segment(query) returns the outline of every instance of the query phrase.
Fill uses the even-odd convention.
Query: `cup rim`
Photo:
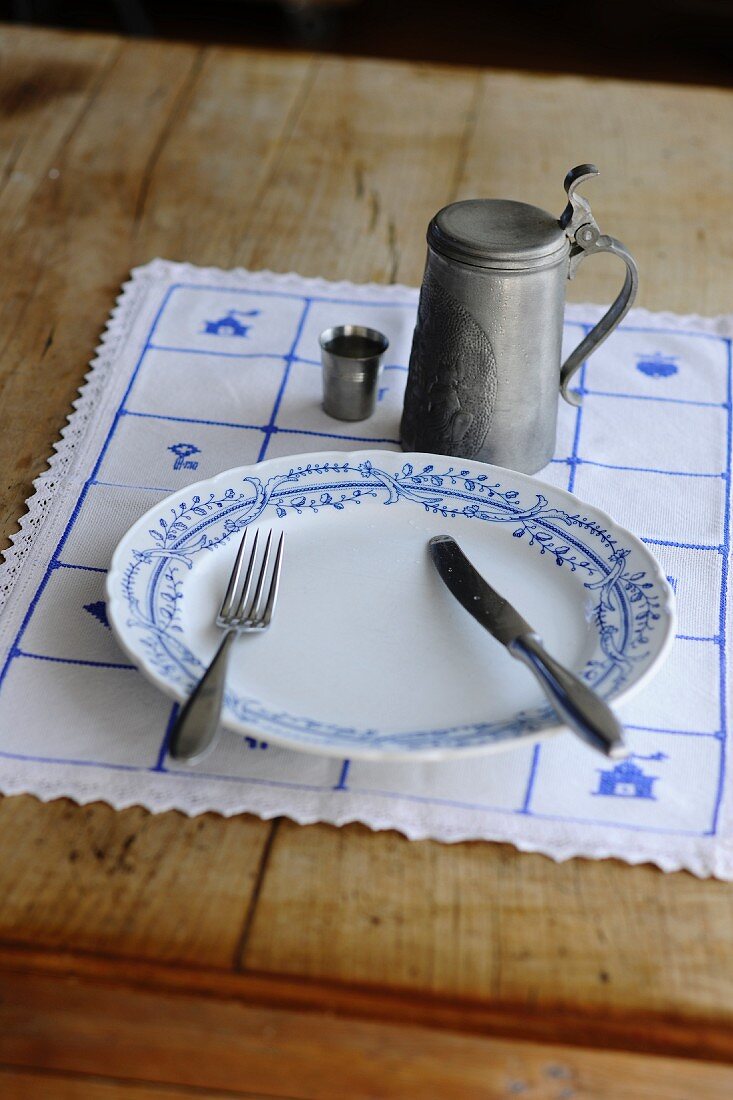
[[[322,350],[339,356],[357,361],[375,357],[383,354],[389,348],[389,339],[381,332],[369,326],[346,324],[345,325],[333,326],[322,331],[319,337],[319,343]],[[375,350],[367,355],[351,355],[347,352],[340,351],[336,353],[328,346],[339,337],[357,337],[369,340],[375,344]]]

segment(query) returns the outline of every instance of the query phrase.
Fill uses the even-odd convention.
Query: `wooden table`
[[[233,1096],[357,1100],[361,1097],[682,1100],[733,1095],[733,886],[609,861],[556,863],[500,845],[412,843],[393,833],[237,817],[158,815],[19,796],[0,802],[0,1096],[103,1100]],[[606,170],[591,194],[599,220],[633,248],[641,269],[643,306],[712,313],[732,308],[733,94],[726,91],[243,52],[5,28],[0,31],[0,451],[2,532],[10,535],[58,434],[117,292],[129,268],[158,255],[205,265],[263,267],[358,281],[420,281],[427,221],[442,204],[461,196],[508,194],[559,211],[566,168],[590,159]],[[620,271],[600,259],[582,270],[574,297],[607,301],[616,291]]]

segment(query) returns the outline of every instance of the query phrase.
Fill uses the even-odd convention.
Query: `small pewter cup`
[[[357,421],[369,418],[375,408],[382,358],[389,345],[388,338],[375,329],[356,325],[345,325],[326,329],[319,338],[323,368],[323,408],[328,415],[340,420]]]

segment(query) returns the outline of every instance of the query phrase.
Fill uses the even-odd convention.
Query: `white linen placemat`
[[[124,289],[73,415],[0,572],[0,790],[151,809],[289,816],[300,823],[361,821],[374,828],[396,828],[412,838],[501,840],[557,858],[607,856],[733,879],[731,780],[726,777],[729,500],[731,457],[731,318],[705,319],[634,311],[582,370],[583,408],[561,405],[556,459],[539,476],[610,512],[653,548],[678,595],[678,636],[666,665],[650,686],[621,709],[633,755],[614,767],[567,733],[544,743],[456,763],[382,764],[297,754],[224,732],[215,750],[198,769],[167,761],[164,740],[175,712],[170,701],[145,681],[117,647],[106,620],[104,577],[116,541],[138,516],[170,492],[227,468],[270,457],[330,449],[397,448],[398,427],[418,291],[403,287],[360,286],[265,273],[225,272],[157,261],[136,271]],[[375,416],[353,426],[329,419],[321,410],[318,333],[331,324],[370,324],[389,335],[390,347]],[[566,312],[567,349],[601,315],[599,307],[579,306]]]

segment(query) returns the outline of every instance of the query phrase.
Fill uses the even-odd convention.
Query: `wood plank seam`
[[[212,1087],[236,1093],[243,1081],[261,1094],[308,1100],[373,1100],[377,1097],[405,1100],[496,1100],[522,1093],[543,1100],[566,1100],[579,1095],[605,1100],[691,1100],[727,1100],[731,1091],[732,1068],[705,1061],[608,1052],[584,1045],[553,1044],[424,1028],[405,1012],[399,1020],[361,1021],[334,1012],[321,1014],[233,1002],[110,987],[98,981],[56,980],[40,975],[6,975],[0,1010],[0,1060],[7,1065],[67,1071],[75,1075],[112,1076],[141,1083],[151,1079],[171,1089]]]
[[[176,1085],[140,1078],[125,1078],[75,1071],[42,1067],[28,1067],[0,1061],[0,1087],[4,1073],[19,1077],[26,1077],[31,1081],[39,1078],[62,1082],[78,1082],[88,1086],[97,1085],[117,1086],[131,1093],[144,1090],[158,1092],[165,1096],[170,1094],[171,1088],[175,1089],[176,1096],[204,1097],[206,1100],[220,1097],[225,1100],[269,1100],[266,1093],[227,1089],[215,1086]],[[272,1094],[272,1100],[307,1100],[300,1096],[288,1096]]]
[[[192,99],[208,51],[201,46],[193,57],[190,71],[172,106],[168,117],[142,171],[139,188],[131,225],[133,238],[138,234],[145,211],[153,176],[161,155],[178,122]]]
[[[12,145],[0,179],[0,197],[2,197],[2,193],[11,177],[22,152],[26,145],[27,141],[27,134],[17,138]]]
[[[236,971],[126,959],[98,951],[63,952],[0,944],[0,975],[26,975],[29,979],[43,976],[58,981],[113,989],[198,998],[203,1002],[233,1002],[249,1007],[398,1025],[407,1024],[441,1032],[505,1040],[527,1041],[589,1050],[594,1049],[733,1065],[733,1029],[715,1020],[659,1013],[553,1005],[536,1007],[505,1001],[490,1001],[398,988],[253,971]]]
[[[256,912],[257,904],[264,881],[274,843],[282,821],[282,817],[277,817],[272,821],[270,830],[264,844],[254,884],[247,907],[244,921],[239,939],[237,943],[233,957],[233,966],[235,970],[247,970],[244,960],[248,938]]]
[[[293,103],[287,114],[277,141],[275,145],[275,152],[257,191],[249,218],[246,220],[243,230],[243,236],[248,236],[262,199],[279,168],[296,128],[305,108],[309,95],[320,69],[320,62],[312,56],[308,60],[308,67],[304,76],[300,94]]]
[[[484,88],[480,73],[476,72],[474,79],[475,84],[473,97],[468,110],[466,120],[457,155],[453,178],[448,191],[447,202],[455,201],[459,193],[463,178],[470,148],[475,134]]]

